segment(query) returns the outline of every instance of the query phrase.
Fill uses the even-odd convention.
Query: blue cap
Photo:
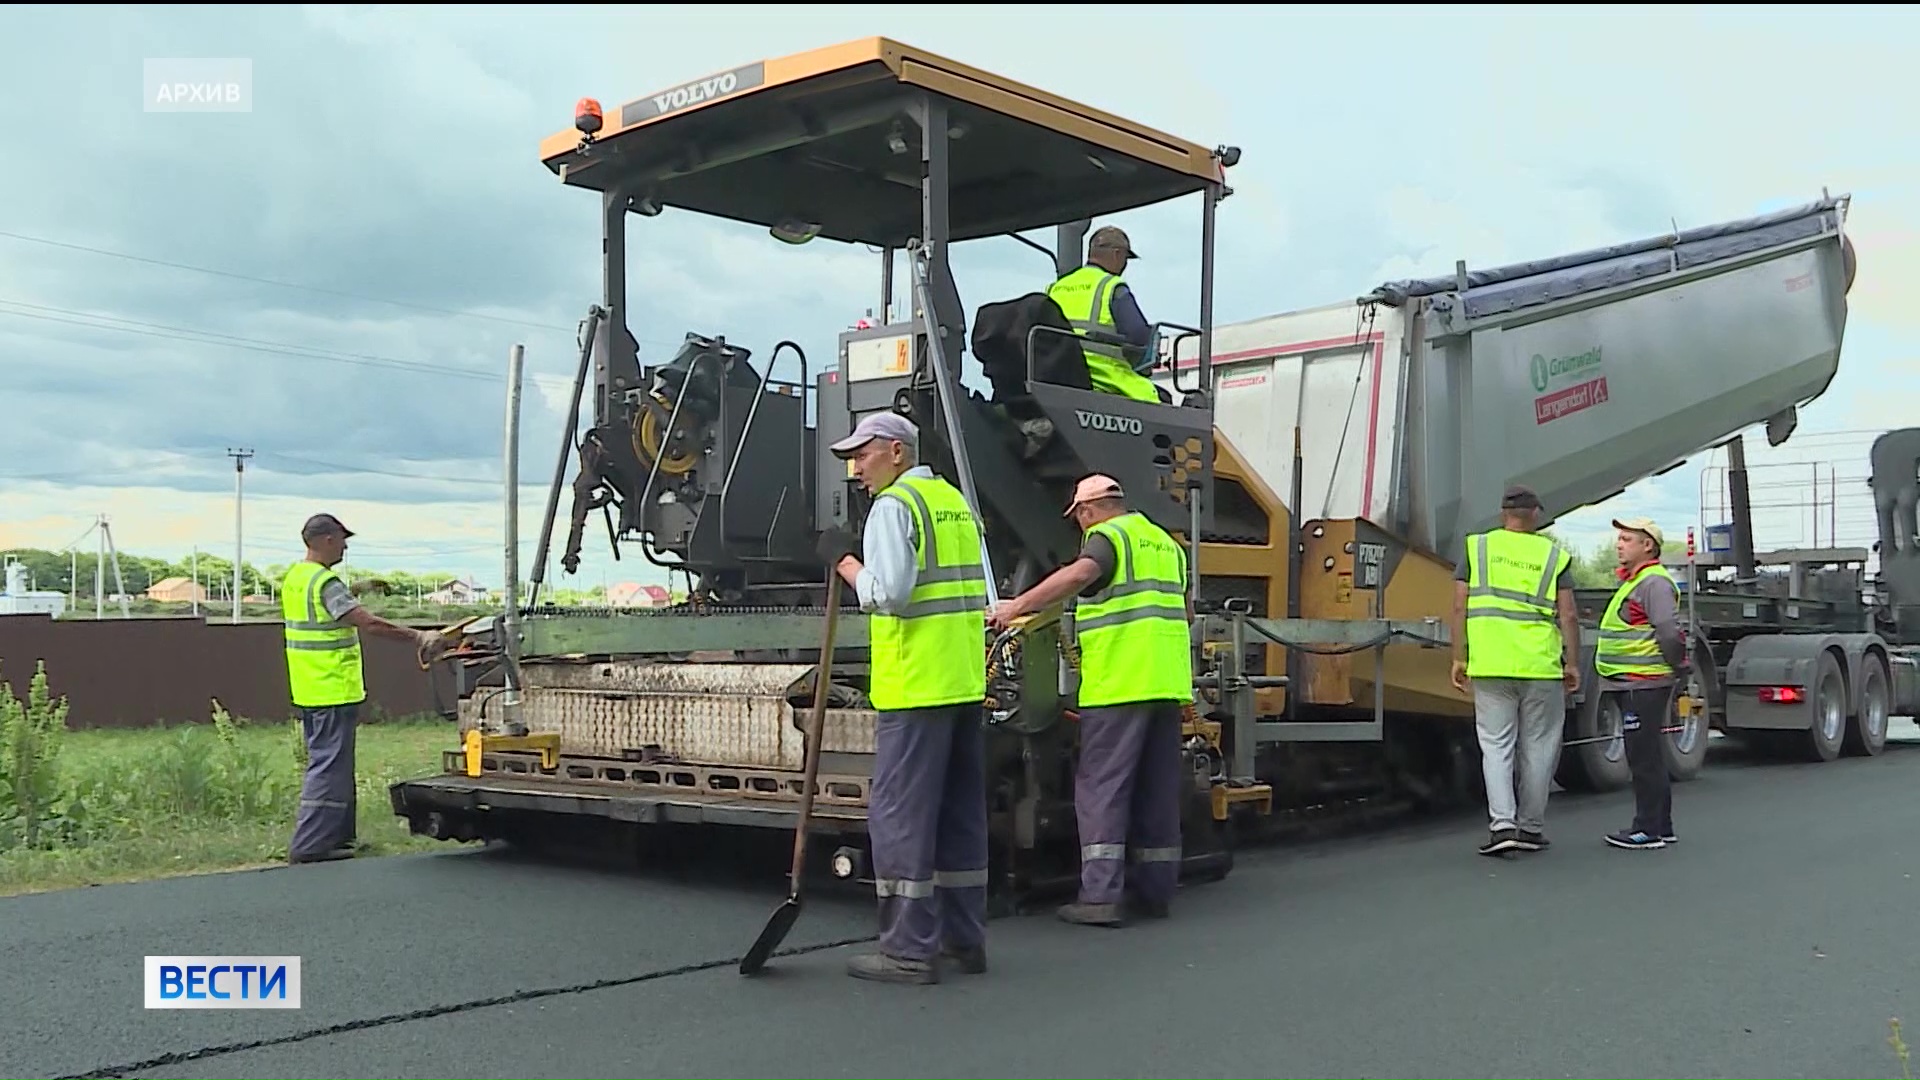
[[[892,411],[881,411],[866,415],[859,421],[850,435],[831,445],[832,452],[839,456],[845,457],[875,438],[900,442],[910,447],[917,446],[918,429],[906,418]]]

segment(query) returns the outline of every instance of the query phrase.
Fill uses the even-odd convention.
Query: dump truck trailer
[[[526,599],[512,593],[501,617],[469,626],[448,661],[460,672],[459,736],[437,773],[392,785],[392,807],[416,832],[449,840],[538,839],[547,821],[794,828],[803,789],[801,715],[817,680],[830,688],[813,822],[835,875],[862,878],[875,715],[865,695],[865,616],[845,606],[833,657],[818,655],[826,573],[813,548],[822,529],[860,526],[869,500],[826,447],[868,412],[892,408],[920,426],[923,460],[959,486],[982,523],[993,596],[1013,595],[1073,558],[1080,539],[1059,512],[1075,479],[1095,470],[1119,477],[1133,505],[1191,548],[1196,704],[1185,724],[1184,877],[1224,876],[1237,838],[1291,821],[1378,807],[1451,804],[1479,796],[1471,702],[1446,681],[1453,568],[1466,533],[1492,525],[1503,484],[1529,481],[1556,513],[1604,498],[1762,422],[1780,439],[1837,369],[1853,266],[1841,199],[1596,252],[1379,287],[1352,304],[1213,327],[1214,232],[1238,147],[1208,148],[903,44],[874,38],[746,66],[629,102],[610,115],[583,99],[573,130],[546,139],[540,157],[562,183],[601,195],[604,294],[585,322],[574,396],[590,393],[591,425],[564,433]],[[702,327],[665,361],[642,365],[628,322],[628,223],[668,212],[697,212],[765,227],[777,241],[862,243],[881,251],[879,325],[840,334],[832,365],[781,339],[755,364],[752,347]],[[965,308],[947,250],[1053,230],[1053,273],[1073,271],[1093,217],[1197,195],[1199,325],[1154,324],[1154,345],[1130,356],[1163,387],[1159,403],[1094,392],[1070,326],[1043,290]],[[1001,907],[1078,877],[1072,782],[1077,739],[1073,613],[1054,609],[986,639],[992,894]],[[561,566],[573,571],[596,510],[614,546],[690,579],[687,602],[658,610],[562,609],[539,598],[569,467],[575,476]],[[1570,783],[1614,787],[1588,641],[1582,685],[1568,711]],[[1728,689],[1676,693],[1675,747],[1711,713],[1734,727],[1752,719]],[[1843,656],[1890,656],[1892,638],[1832,638]],[[961,351],[979,360],[988,386],[962,384]],[[906,304],[895,305],[896,254],[907,261]],[[1679,775],[1699,766],[1691,743],[1673,752]],[[1749,678],[1736,645],[1723,686]],[[799,377],[773,378],[783,356]]]

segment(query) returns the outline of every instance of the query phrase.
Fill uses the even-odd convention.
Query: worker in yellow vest
[[[1490,836],[1479,853],[1494,856],[1513,850],[1540,851],[1548,846],[1543,821],[1563,738],[1566,695],[1578,688],[1579,670],[1573,651],[1580,639],[1575,607],[1571,552],[1535,531],[1542,506],[1535,491],[1515,484],[1503,492],[1500,528],[1466,537],[1464,555],[1456,573],[1451,674],[1452,684],[1464,693],[1471,683],[1490,821]]]
[[[1125,232],[1111,225],[1095,231],[1088,240],[1087,264],[1056,280],[1047,291],[1081,339],[1089,378],[1095,390],[1155,404],[1164,401],[1160,390],[1128,361],[1128,352],[1139,355],[1151,341],[1152,331],[1122,273],[1130,260],[1138,258]],[[1121,338],[1128,347],[1086,339],[1091,331]]]
[[[1194,700],[1187,554],[1169,534],[1140,513],[1127,511],[1121,485],[1111,477],[1095,474],[1080,481],[1067,508],[1085,536],[1080,556],[1019,596],[997,605],[988,622],[997,629],[1068,598],[1074,598],[1074,630],[1080,651],[1079,716],[1080,750],[1075,779],[1075,805],[1081,851],[1081,883],[1076,901],[1059,909],[1060,918],[1081,925],[1121,926],[1131,912],[1165,918],[1177,886],[1181,849],[1180,794],[1183,707]]]
[[[829,529],[820,537],[819,554],[857,593],[861,610],[869,613],[870,701],[877,714],[868,829],[881,929],[878,952],[853,958],[847,972],[856,978],[901,983],[939,982],[942,958],[968,973],[984,972],[988,850],[984,727],[986,578],[981,555],[981,529],[961,492],[918,460],[918,433],[911,421],[885,410],[862,417],[849,436],[831,445],[873,497],[859,548],[846,530]]]
[[[1604,837],[1607,843],[1623,849],[1657,849],[1677,842],[1672,821],[1670,772],[1663,746],[1665,722],[1670,713],[1675,687],[1689,665],[1685,629],[1681,622],[1676,582],[1660,561],[1665,538],[1650,518],[1615,520],[1619,586],[1599,622],[1595,666],[1604,693],[1618,695],[1623,723],[1623,737],[1635,795],[1635,816],[1631,827]]]
[[[308,758],[288,858],[294,864],[338,860],[356,854],[355,739],[360,707],[366,698],[358,629],[411,643],[422,658],[436,657],[447,645],[441,634],[402,627],[375,616],[359,603],[333,568],[343,560],[351,533],[331,513],[309,517],[301,531],[306,556],[287,571],[280,588],[290,698],[300,715]]]

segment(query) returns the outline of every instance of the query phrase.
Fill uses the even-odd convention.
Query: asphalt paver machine
[[[583,100],[575,131],[547,139],[541,157],[566,185],[598,191],[602,199],[604,296],[588,317],[576,397],[591,373],[591,427],[566,439],[575,474],[563,567],[575,569],[590,516],[604,515],[616,546],[692,579],[685,603],[648,611],[559,609],[538,600],[562,482],[556,477],[525,607],[467,631],[461,748],[448,751],[445,773],[395,786],[394,807],[422,833],[457,838],[525,835],[529,817],[584,814],[631,822],[793,827],[802,781],[802,713],[812,685],[825,589],[816,536],[831,525],[858,530],[869,498],[826,447],[871,410],[897,410],[920,426],[923,460],[959,486],[984,525],[993,596],[1010,596],[1074,556],[1080,537],[1061,512],[1074,481],[1094,470],[1117,476],[1135,507],[1192,545],[1210,525],[1215,439],[1206,394],[1215,220],[1238,149],[1205,147],[889,40],[873,39],[745,66],[632,101],[609,114]],[[629,326],[628,254],[645,239],[632,220],[679,211],[760,225],[778,242],[862,244],[885,253],[882,286],[891,315],[894,265],[908,265],[904,316],[841,335],[833,365],[782,340],[755,369],[750,348],[718,334],[689,333],[671,360],[644,366]],[[993,393],[965,389],[959,375],[970,326],[949,256],[955,246],[1053,229],[1055,271],[1075,269],[1092,219],[1183,197],[1197,201],[1199,326],[1158,325],[1141,367],[1185,340],[1198,341],[1203,361],[1181,374],[1181,401],[1141,402],[1093,390],[1068,324],[1043,291],[976,309],[971,343]],[[990,787],[997,897],[1012,897],[1078,873],[1071,782],[1075,741],[1072,633],[1055,612],[980,643],[989,656]],[[851,605],[842,612],[816,792],[815,828],[843,837],[833,863],[841,876],[860,875],[875,718],[864,696],[865,618]],[[1227,779],[1220,723],[1195,713],[1186,727],[1190,787],[1185,873],[1223,876],[1231,861],[1224,825],[1236,809],[1269,807],[1267,785]],[[800,377],[788,383],[772,375],[783,353]]]

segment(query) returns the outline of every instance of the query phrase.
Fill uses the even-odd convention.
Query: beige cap
[[[1077,483],[1071,500],[1062,515],[1070,516],[1076,508],[1085,503],[1110,498],[1124,498],[1124,493],[1120,484],[1111,477],[1100,474],[1094,474],[1084,478]]]
[[[1611,522],[1615,528],[1623,530],[1641,532],[1652,538],[1657,548],[1664,549],[1664,536],[1658,525],[1651,518],[1643,517],[1616,519]]]

